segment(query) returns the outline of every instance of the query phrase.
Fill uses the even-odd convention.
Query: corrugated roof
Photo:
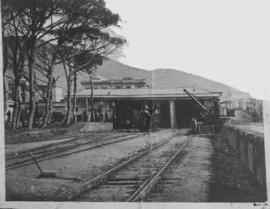
[[[114,98],[158,98],[179,97],[188,97],[186,93],[182,90],[186,89],[191,93],[197,97],[218,97],[222,94],[219,92],[208,92],[208,91],[191,88],[186,88],[162,89],[140,88],[130,88],[126,89],[94,89],[93,94],[94,98],[107,98],[105,99]],[[91,90],[90,89],[86,89],[77,93],[77,97],[86,97],[90,96],[91,92]]]

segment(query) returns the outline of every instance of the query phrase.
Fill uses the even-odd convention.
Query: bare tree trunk
[[[70,65],[70,63],[66,64],[63,58],[62,59],[63,65],[65,73],[67,84],[67,89],[66,106],[66,117],[64,122],[66,126],[70,125],[71,121],[72,114],[71,109],[72,102],[71,99],[71,95],[72,75],[72,69]],[[68,65],[68,69],[67,67]]]
[[[13,112],[12,117],[11,130],[15,130],[17,127],[17,122],[19,118],[20,106],[20,79],[18,75],[15,75],[14,97],[13,101],[14,99]]]
[[[6,116],[8,107],[7,100],[8,100],[7,95],[6,88],[6,84],[4,74],[3,76],[3,86],[4,90],[3,88],[4,93],[3,91],[4,95],[3,94],[4,98],[4,116]]]
[[[90,86],[91,90],[90,97],[90,102],[91,112],[91,116],[90,121],[91,121],[95,122],[96,118],[95,119],[94,108],[93,91],[93,78],[94,77],[90,76]]]
[[[75,123],[77,122],[76,110],[77,102],[76,104],[76,99],[77,83],[77,72],[74,73],[73,82],[74,80],[73,87],[73,106],[72,110],[73,114],[73,118]]]
[[[49,102],[50,100],[49,105],[49,110],[48,119],[47,123],[50,123],[52,121],[52,117],[53,105],[53,99],[52,92],[53,88],[52,90],[51,88],[51,96]],[[52,88],[54,87],[56,81],[53,79],[53,81]]]
[[[3,91],[4,95],[4,112],[5,116],[7,113],[7,98],[8,100],[7,95],[6,88],[5,75],[8,65],[8,52],[7,45],[5,44],[3,44],[3,77],[4,93]]]
[[[35,89],[35,75],[34,71],[35,57],[35,41],[32,41],[34,42],[30,44],[34,45],[29,49],[28,57],[28,61],[29,79],[29,91],[30,99],[29,104],[30,102],[29,109],[29,114],[28,125],[28,129],[30,130],[32,129],[34,124],[34,120],[36,108],[36,103],[35,98],[36,100]]]
[[[67,106],[66,121],[66,125],[70,125],[72,116],[71,105],[72,105],[71,96],[71,86],[72,84],[71,77],[70,74],[67,78]]]
[[[47,84],[46,91],[45,108],[44,112],[45,111],[42,123],[42,126],[44,129],[47,125],[49,121],[50,113],[50,107],[52,95],[52,84],[51,77],[48,82],[48,86]]]
[[[18,126],[18,122],[20,119],[20,81],[22,76],[22,72],[24,64],[24,54],[21,50],[20,52],[19,49],[20,47],[18,42],[16,40],[15,45],[12,51],[13,70],[14,76],[14,90],[13,103],[14,101],[12,118],[11,127],[9,127],[13,130],[15,130]],[[18,57],[19,55],[19,59]]]
[[[16,121],[16,128],[18,128],[21,120],[21,102],[19,99],[18,112],[18,113]]]
[[[50,70],[49,68],[47,73],[48,83],[46,87],[46,96],[45,103],[46,101],[45,107],[45,111],[42,123],[42,127],[45,128],[49,122],[51,117],[52,103],[52,89],[54,84],[53,75],[52,77],[53,71],[53,65]]]

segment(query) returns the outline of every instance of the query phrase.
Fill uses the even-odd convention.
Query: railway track
[[[25,157],[24,156],[29,154],[29,152],[41,152],[46,149],[50,149],[51,148],[59,145],[63,145],[69,143],[73,141],[79,140],[86,137],[93,136],[93,133],[89,134],[80,134],[67,135],[63,137],[58,137],[54,139],[60,141],[53,143],[41,146],[35,147],[36,148],[27,149],[22,151],[14,152],[6,154],[6,160],[9,160],[21,157]],[[104,134],[100,135],[102,136],[95,137],[95,139],[101,138],[107,136]],[[64,140],[66,141],[61,141]]]
[[[102,174],[56,196],[54,201],[65,201],[69,200],[76,201],[120,201],[135,202],[143,199],[161,179],[163,174],[169,167],[174,160],[182,151],[191,139],[191,136],[184,136],[178,137],[176,134],[163,140],[159,143],[137,154],[133,157],[123,162]]]
[[[36,153],[34,154],[41,152],[45,152],[50,149],[55,149],[57,145],[58,146],[64,146],[70,143],[74,142],[74,143],[83,139],[86,141],[90,142],[88,137],[93,137],[92,140],[92,141],[99,140],[103,139],[109,136],[109,137],[113,137],[118,135],[120,133],[115,133],[103,134],[105,133],[100,134],[96,134],[90,133],[92,134],[87,133],[89,134],[82,134],[68,135],[61,138],[58,138],[59,142],[57,142],[41,146],[25,150],[16,152],[10,153],[6,155],[6,160],[9,160],[18,158],[23,157],[30,154],[29,153],[29,152]],[[126,136],[131,134],[129,133],[120,135],[121,136]],[[61,141],[64,140],[66,141]]]
[[[30,165],[34,163],[30,153],[34,155],[37,162],[63,157],[85,151],[111,144],[116,143],[127,140],[130,140],[138,137],[144,135],[143,133],[130,133],[122,135],[116,134],[108,134],[104,136],[98,137],[93,140],[89,141],[89,139],[85,135],[63,142],[55,144],[45,146],[21,152],[14,156],[14,155],[7,156],[6,161],[6,170],[9,170],[25,166]]]

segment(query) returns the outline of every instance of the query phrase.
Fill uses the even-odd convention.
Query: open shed
[[[94,89],[93,95],[94,103],[93,107],[100,121],[104,121],[111,122],[113,114],[115,115],[116,128],[122,128],[125,120],[130,117],[135,128],[138,122],[139,112],[147,106],[152,111],[156,111],[158,114],[158,126],[161,128],[179,128],[188,127],[193,116],[199,118],[201,110],[193,99],[185,93],[184,88],[166,89],[136,88],[130,89]],[[214,115],[219,115],[219,102],[221,94],[220,92],[213,92],[192,88],[185,88],[189,92]],[[91,112],[90,101],[91,89],[86,89],[77,93],[77,100],[76,102],[78,115],[81,115],[82,120],[87,120],[85,115]]]

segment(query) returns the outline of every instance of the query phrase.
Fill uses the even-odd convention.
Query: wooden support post
[[[176,119],[175,115],[176,117],[175,112],[175,101],[173,100],[168,101],[170,102],[170,124],[171,128],[176,128]]]

